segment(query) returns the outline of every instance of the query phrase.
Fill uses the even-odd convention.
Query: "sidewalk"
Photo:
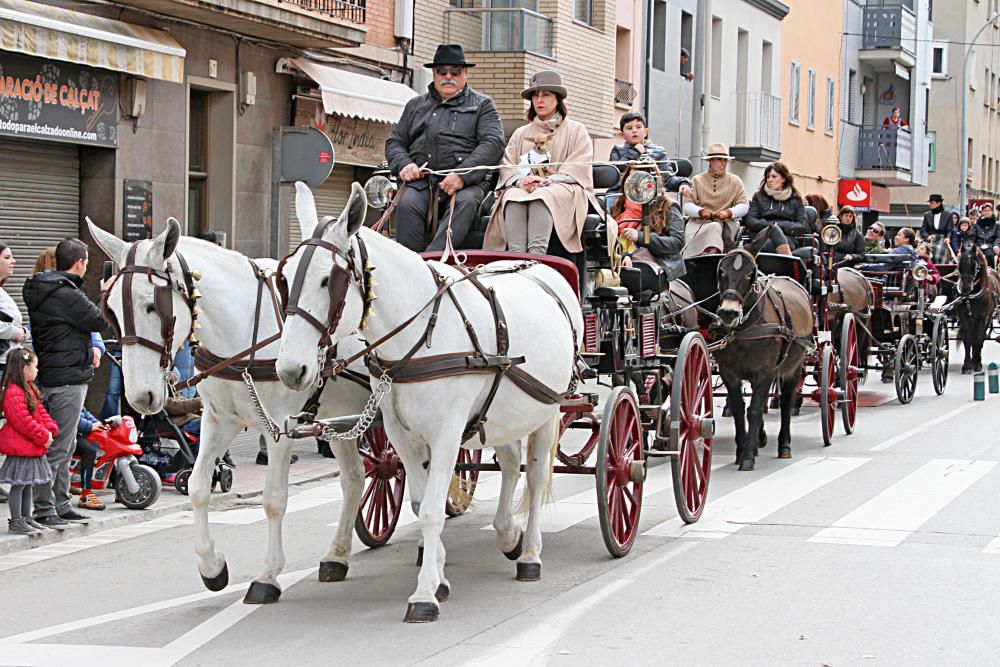
[[[114,490],[98,491],[98,495],[108,508],[103,511],[83,511],[93,517],[89,524],[74,524],[66,530],[50,530],[37,537],[10,534],[6,532],[6,521],[10,517],[7,503],[0,504],[0,555],[20,551],[100,532],[108,529],[152,520],[169,514],[192,509],[189,498],[179,493],[172,484],[164,484],[160,497],[154,505],[146,510],[130,510],[114,502]],[[229,451],[236,465],[233,488],[227,493],[213,492],[210,506],[217,508],[231,501],[262,495],[267,466],[255,464],[259,447],[257,430],[248,430],[238,436]],[[293,450],[300,458],[290,469],[289,484],[295,486],[339,475],[339,469],[336,460],[322,457],[317,452],[314,439],[296,441]],[[76,510],[76,495],[72,500]]]

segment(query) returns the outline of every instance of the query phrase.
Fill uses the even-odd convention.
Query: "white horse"
[[[445,294],[436,316],[428,306],[404,329],[380,343],[374,351],[382,361],[399,360],[420,343],[414,358],[473,351],[465,321],[471,324],[486,354],[497,354],[496,327],[492,310],[483,294],[455,268],[425,259],[362,225],[366,203],[364,191],[355,183],[347,209],[336,223],[327,225],[308,265],[303,270],[298,307],[329,328],[329,316],[341,305],[339,323],[329,335],[333,345],[357,332],[369,341],[380,341],[430,301],[439,289],[432,272],[454,283],[452,290],[467,318],[463,318]],[[411,497],[420,500],[417,510],[425,551],[416,591],[409,599],[406,622],[435,621],[451,587],[444,575],[445,553],[440,537],[444,521],[443,509],[459,448],[482,448],[478,436],[462,444],[463,431],[484,404],[496,376],[483,372],[394,385],[381,406],[386,431],[408,471],[428,471],[411,485]],[[500,548],[516,559],[518,580],[536,580],[540,577],[542,540],[539,521],[541,505],[551,483],[552,460],[559,433],[559,404],[533,399],[506,376],[500,384],[484,425],[487,446],[495,446],[504,472],[500,502],[494,523]],[[479,281],[496,292],[508,325],[510,357],[526,357],[519,367],[557,395],[566,391],[571,382],[583,324],[579,303],[573,288],[554,270],[539,263],[521,271],[481,275]],[[322,333],[306,317],[291,315],[286,322],[276,367],[282,382],[299,391],[315,382],[321,369],[317,361]],[[527,530],[522,535],[509,509],[520,462],[519,440],[528,436],[527,474],[530,504]],[[303,228],[319,224],[311,191],[303,183],[297,183],[296,212]],[[332,280],[342,280],[345,268],[351,273],[342,304],[331,304]],[[292,285],[304,257],[302,249],[285,260],[284,277]],[[368,296],[358,278],[371,287],[370,275],[377,278],[378,287]],[[431,318],[437,318],[431,337],[420,345]],[[364,240],[369,266],[364,266],[358,239]],[[489,269],[512,269],[514,262],[497,262]],[[354,272],[340,253],[354,255]],[[375,296],[373,313],[364,312]]]
[[[180,279],[182,270],[174,249],[183,256],[192,273],[200,272],[200,278],[195,284],[201,293],[198,336],[204,348],[223,360],[251,347],[259,279],[248,257],[195,238],[181,237],[177,223],[171,220],[166,230],[154,239],[137,242],[134,265],[165,271]],[[213,467],[243,428],[259,426],[258,417],[244,382],[208,377],[198,387],[204,402],[199,452],[189,485],[193,510],[198,568],[206,588],[219,591],[228,585],[228,568],[224,555],[216,550],[209,531],[208,513]],[[268,547],[263,571],[254,579],[243,601],[251,604],[276,602],[282,593],[277,578],[286,563],[282,545],[282,521],[287,505],[291,441],[285,437],[276,442],[269,437],[263,504],[268,523]],[[346,576],[352,544],[352,530],[362,496],[364,469],[354,440],[330,442],[340,466],[343,499],[338,526],[332,544],[320,563],[319,581],[342,581]],[[123,370],[125,394],[132,407],[147,415],[160,411],[168,391],[158,352],[139,345],[123,345]],[[131,298],[136,335],[162,345],[161,320],[154,307],[153,284],[164,285],[161,279],[133,273]],[[352,381],[328,382],[322,396],[320,416],[337,417],[358,413],[368,398],[369,392]],[[300,411],[313,390],[292,391],[277,381],[255,383],[263,406],[278,420]],[[191,331],[192,312],[184,295],[175,290],[172,296],[175,321],[172,356]],[[90,223],[91,234],[105,253],[121,267],[132,246]],[[270,295],[265,288],[260,309],[258,342],[278,333],[280,327]],[[116,280],[107,301],[119,323],[125,322],[123,310],[123,280]],[[256,359],[274,359],[278,346],[277,341],[257,351]],[[357,338],[347,338],[341,347],[344,354],[361,348]],[[277,268],[274,259],[253,260],[261,270]]]

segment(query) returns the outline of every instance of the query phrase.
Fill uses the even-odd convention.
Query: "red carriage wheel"
[[[471,505],[479,475],[479,469],[472,470],[457,470],[454,474],[454,479],[446,503],[446,514],[450,517],[456,517],[462,515]],[[469,450],[461,448],[457,460],[457,465],[466,464],[480,464],[482,459],[482,449]]]
[[[605,545],[614,557],[624,557],[630,550],[638,530],[645,473],[643,434],[636,395],[630,387],[619,386],[612,389],[605,403],[597,446],[595,467],[598,513]]]
[[[371,548],[380,547],[387,543],[395,529],[403,502],[405,471],[383,428],[373,426],[362,436],[359,449],[362,456],[365,470],[365,486],[358,514],[355,521],[355,531],[362,543]]]
[[[821,418],[821,423],[824,446],[831,446],[835,422],[837,404],[836,383],[836,367],[834,357],[834,351],[832,345],[823,345],[820,357],[820,374],[819,399]]]
[[[839,384],[844,393],[844,397],[840,404],[844,429],[847,434],[851,434],[854,430],[857,413],[859,374],[860,357],[856,324],[853,313],[848,313],[844,318],[841,329],[840,357],[839,370]]]
[[[557,450],[556,454],[559,461],[566,465],[580,466],[584,465],[594,451],[599,435],[600,424],[592,412],[570,411],[565,411],[561,414],[560,431],[560,446]],[[563,437],[568,430],[584,430],[588,432],[586,441],[582,447],[574,453],[566,453],[561,446],[565,441]]]
[[[700,518],[706,502],[711,471],[712,447],[714,431],[712,379],[705,342],[698,332],[690,332],[681,342],[674,370],[670,406],[670,447],[678,453],[671,457],[674,496],[679,515],[686,524],[694,523]]]

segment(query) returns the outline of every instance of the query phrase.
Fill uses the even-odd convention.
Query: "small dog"
[[[554,174],[555,170],[547,166],[551,161],[551,156],[549,148],[554,133],[543,133],[530,138],[535,146],[520,157],[518,173],[523,177],[533,174],[546,178]]]

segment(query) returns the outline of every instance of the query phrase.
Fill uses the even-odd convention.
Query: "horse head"
[[[286,320],[276,366],[277,374],[284,384],[293,390],[302,390],[318,382],[327,350],[341,340],[363,327],[373,301],[371,271],[355,239],[364,222],[368,202],[363,189],[357,182],[353,184],[350,199],[338,218],[326,217],[318,219],[314,198],[309,188],[304,183],[296,182],[296,214],[305,240],[294,252],[284,258],[279,265],[279,281],[283,283]]]
[[[720,260],[717,271],[717,286],[721,299],[717,310],[717,314],[722,324],[728,327],[738,326],[745,316],[744,304],[756,281],[757,273],[756,256],[768,239],[768,229],[760,231],[745,247],[732,250]]]
[[[87,218],[90,231],[97,244],[119,268],[119,273],[101,300],[105,318],[113,328],[122,346],[122,365],[125,394],[130,405],[143,414],[154,414],[162,409],[168,395],[168,381],[174,355],[192,331],[195,296],[178,258],[174,254],[180,235],[180,227],[176,220],[170,218],[164,231],[153,239],[128,243],[101,229]]]
[[[971,295],[977,283],[982,281],[986,266],[985,256],[973,240],[967,240],[963,242],[959,256],[958,267],[959,278],[958,283],[958,291],[961,296],[967,297]]]

